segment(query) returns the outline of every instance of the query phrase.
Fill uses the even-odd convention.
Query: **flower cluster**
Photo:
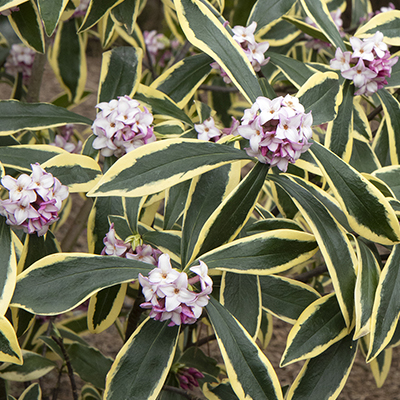
[[[309,35],[305,34],[305,38],[307,39],[306,47],[311,49],[318,50],[325,48],[331,47],[331,44],[319,39],[316,39]],[[341,17],[342,12],[339,8],[335,11],[329,13],[333,21],[341,36],[344,37],[345,33],[342,27],[343,25],[343,21]],[[318,28],[314,21],[310,17],[306,17],[305,20],[308,25]]]
[[[371,95],[383,87],[387,84],[386,78],[391,76],[392,67],[397,61],[399,57],[394,57],[390,58],[390,53],[387,46],[383,41],[383,34],[378,31],[372,37],[362,40],[356,37],[351,37],[350,42],[352,46],[353,52],[347,51],[343,52],[339,47],[336,51],[335,56],[330,62],[331,67],[335,69],[340,69],[343,77],[347,79],[353,80],[354,85],[358,88],[354,95]]]
[[[181,367],[177,372],[177,377],[180,385],[182,389],[187,390],[193,390],[194,388],[199,386],[198,379],[200,379],[204,378],[204,376],[200,371],[195,368],[191,367]]]
[[[152,59],[153,62],[159,51],[159,50],[163,50],[167,47],[169,46],[169,41],[167,37],[163,34],[159,33],[155,30],[150,30],[152,31],[144,31],[143,34],[144,42],[146,46],[146,48]]]
[[[200,261],[200,265],[189,268],[196,276],[189,279],[185,272],[180,272],[172,268],[169,255],[164,253],[159,257],[158,266],[149,273],[148,277],[139,274],[139,282],[143,288],[143,292],[146,302],[142,303],[141,308],[151,309],[150,313],[150,317],[156,320],[164,321],[171,319],[169,326],[185,324],[193,324],[201,315],[203,307],[208,304],[209,296],[212,290],[212,281],[208,274],[208,270],[207,266],[204,262]],[[194,284],[200,280],[201,288],[201,293],[193,292],[188,286]]]
[[[0,15],[7,16],[11,15],[12,11],[13,12],[19,11],[19,7],[15,6],[2,11],[1,13],[0,11]]]
[[[272,166],[276,166],[282,171],[286,172],[289,162],[293,163],[312,145],[308,141],[312,135],[311,126],[313,122],[311,112],[306,114],[303,106],[300,104],[298,99],[288,94],[284,97],[281,96],[272,100],[261,96],[256,99],[256,101],[250,109],[246,109],[241,121],[241,125],[236,128],[238,133],[243,137],[249,140],[250,147],[245,149],[248,155],[255,157],[261,162],[268,163]]]
[[[22,227],[26,233],[32,234],[36,231],[38,236],[42,236],[47,232],[50,225],[59,219],[58,213],[61,209],[62,201],[67,198],[69,193],[68,188],[60,183],[60,181],[51,174],[42,169],[38,163],[31,165],[32,171],[32,175],[22,174],[16,179],[8,175],[4,176],[1,180],[2,185],[9,191],[9,198],[5,200],[0,200],[0,214],[7,218],[6,223],[18,227]]]
[[[62,148],[70,153],[74,153],[79,154],[82,149],[82,142],[80,139],[76,144],[72,139],[74,135],[74,124],[66,124],[65,126],[61,127],[57,133],[54,138],[54,142],[48,144]]]
[[[108,232],[103,240],[105,246],[100,254],[105,255],[111,255],[118,256],[124,258],[132,259],[150,264],[157,266],[158,260],[162,253],[159,249],[154,249],[149,245],[144,244],[136,246],[134,250],[129,241],[125,242],[122,240],[117,238],[113,223],[112,223]]]
[[[248,27],[238,26],[240,25],[235,26],[232,30],[234,34],[233,38],[241,47],[245,53],[253,68],[256,72],[260,71],[261,67],[268,63],[269,59],[264,57],[264,53],[268,50],[270,44],[266,41],[259,43],[256,42],[254,35],[257,26],[257,22],[252,22]],[[219,69],[225,83],[231,83],[230,79],[217,62],[213,62],[210,66],[216,69]]]
[[[14,76],[18,74],[18,73],[22,73],[23,81],[26,84],[30,78],[33,64],[36,52],[22,44],[12,44],[10,52],[6,59],[5,68],[6,73]]]
[[[209,117],[200,124],[194,124],[194,128],[198,134],[198,139],[200,140],[207,141],[211,141],[209,140],[215,141],[215,142],[219,140],[222,134],[222,132],[215,126],[215,122],[213,118]]]
[[[97,115],[92,127],[93,132],[97,137],[93,142],[93,147],[100,150],[102,155],[107,157],[112,155],[119,157],[145,144],[156,141],[156,138],[151,125],[153,121],[153,115],[148,111],[146,107],[143,107],[144,111],[141,110],[139,102],[130,98],[129,96],[123,96],[108,102],[101,102],[95,106],[101,110]]]

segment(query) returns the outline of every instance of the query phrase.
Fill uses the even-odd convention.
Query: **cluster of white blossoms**
[[[215,141],[215,142],[219,140],[222,134],[221,130],[220,129],[216,127],[213,117],[209,117],[201,123],[199,124],[194,124],[194,128],[195,130],[198,134],[198,138],[199,140],[208,141]]]
[[[264,53],[269,49],[269,43],[266,41],[259,43],[256,42],[254,35],[257,26],[257,22],[253,22],[247,27],[240,26],[238,25],[231,29],[234,33],[233,38],[241,47],[245,53],[248,59],[252,65],[255,72],[259,72],[262,66],[268,63],[269,58],[265,59]],[[231,83],[231,81],[224,70],[221,68],[217,62],[213,62],[210,66],[216,69],[219,69],[225,83]]]
[[[4,200],[0,200],[0,214],[7,218],[6,223],[13,226],[22,228],[27,233],[31,234],[36,232],[38,236],[42,236],[47,232],[50,225],[59,219],[58,214],[62,206],[62,201],[68,197],[69,191],[67,186],[62,185],[58,179],[54,177],[51,173],[47,173],[38,163],[31,165],[32,171],[31,175],[22,174],[16,179],[6,174],[1,180],[1,184],[9,191],[9,198]]]
[[[54,138],[54,142],[48,144],[58,147],[62,148],[70,153],[74,153],[79,154],[82,149],[82,140],[73,141],[74,135],[74,124],[67,124],[64,126],[59,128],[57,133]]]
[[[140,108],[140,103],[128,96],[122,96],[117,99],[114,99],[109,102],[101,102],[95,106],[101,110],[97,115],[92,127],[93,132],[97,137],[93,142],[93,147],[99,150],[104,157],[113,156],[119,157],[145,144],[156,141],[152,126],[153,116],[146,107]]]
[[[14,76],[18,75],[18,73],[22,73],[23,81],[25,83],[27,83],[31,75],[32,68],[36,52],[22,44],[13,44],[7,57],[5,64],[5,70],[7,74]]]
[[[141,308],[150,309],[150,317],[161,321],[171,320],[168,326],[187,324],[193,324],[202,315],[202,308],[208,304],[209,295],[212,291],[212,281],[208,274],[208,270],[207,266],[204,262],[200,261],[200,265],[191,267],[190,271],[197,275],[189,279],[185,272],[180,272],[172,268],[169,255],[164,253],[159,257],[158,266],[149,273],[148,277],[139,274],[139,282],[141,285],[146,302],[142,303]],[[189,287],[200,281],[201,292],[195,292]]]
[[[114,223],[112,223],[110,227],[108,232],[103,240],[105,246],[102,251],[100,255],[111,255],[120,257],[125,258],[132,259],[157,266],[158,260],[162,252],[159,250],[153,248],[149,245],[144,244],[136,246],[134,250],[130,242],[126,242],[116,237],[116,233],[114,227]]]
[[[372,37],[362,40],[356,37],[351,37],[350,42],[352,46],[353,52],[347,51],[343,52],[340,48],[337,48],[335,56],[330,62],[332,68],[341,70],[341,75],[345,78],[351,80],[358,89],[354,95],[371,95],[383,87],[387,84],[386,77],[391,77],[392,66],[398,61],[398,57],[394,57],[390,58],[391,54],[388,50],[388,46],[383,42],[383,34],[378,31]]]
[[[246,109],[240,125],[233,129],[243,137],[249,140],[250,147],[245,148],[248,155],[255,157],[261,162],[276,166],[282,171],[286,172],[289,162],[293,163],[312,145],[308,141],[312,135],[311,125],[313,121],[311,112],[306,114],[303,105],[300,104],[298,99],[288,94],[284,97],[280,96],[272,100],[262,96],[258,97],[250,109]]]

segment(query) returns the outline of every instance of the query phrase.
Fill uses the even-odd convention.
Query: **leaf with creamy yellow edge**
[[[170,370],[174,356],[180,330],[179,326],[168,327],[168,321],[162,322],[147,318],[136,330],[118,353],[114,362],[106,378],[106,386],[104,394],[104,400],[139,399],[155,400],[158,396],[164,384],[166,378]],[[127,380],[127,373],[129,377]]]
[[[218,344],[223,357],[230,383],[235,393],[240,399],[269,400],[283,400],[282,390],[277,376],[270,362],[241,324],[214,298],[211,298],[206,308],[217,338]]]
[[[223,26],[223,22],[217,18],[218,12],[210,6],[199,0],[177,0],[174,2],[181,27],[187,38],[191,43],[214,59],[224,70],[228,75],[234,84],[241,92],[246,99],[251,103],[255,101],[257,97],[263,95],[258,83],[257,78],[250,63],[241,47],[232,39],[232,35],[228,29]]]
[[[400,241],[400,227],[396,216],[392,208],[382,193],[371,183],[353,168],[325,147],[316,142],[314,142],[309,151],[313,155],[331,188],[343,211],[345,211],[349,224],[355,232],[369,240],[382,244],[393,244]]]
[[[114,196],[137,197],[157,193],[167,188],[223,165],[239,160],[253,160],[245,152],[226,145],[201,141],[194,139],[171,139],[151,143],[133,150],[117,161],[106,173],[95,187],[89,192],[87,196]]]

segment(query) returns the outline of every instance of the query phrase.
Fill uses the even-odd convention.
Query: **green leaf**
[[[319,125],[333,120],[336,116],[338,104],[341,100],[340,91],[339,92],[340,86],[338,76],[335,72],[317,72],[307,80],[300,89],[296,96],[304,107],[306,113],[312,110],[313,122],[314,125]]]
[[[127,29],[128,33],[132,33],[138,16],[140,7],[142,2],[139,0],[125,0],[116,6],[112,10],[112,14],[119,23],[125,25],[126,29]]]
[[[350,80],[346,80],[342,88],[342,93],[343,99],[338,108],[337,114],[334,120],[329,122],[328,124],[325,141],[325,146],[338,156],[347,161],[351,158],[350,157],[353,139],[352,133],[353,129],[353,109],[354,85],[350,86]]]
[[[61,181],[62,184],[68,186],[70,193],[79,192],[87,192],[99,181],[102,175],[101,170],[97,162],[90,157],[78,154],[61,154],[54,157],[42,164],[43,168]]]
[[[345,51],[347,50],[345,45],[333,20],[325,3],[317,1],[311,0],[299,0],[309,18],[316,23],[316,24],[335,47],[338,47]]]
[[[140,212],[146,197],[139,197],[135,198],[125,197],[122,199],[124,212],[124,216],[127,222],[132,233],[138,232],[138,223]]]
[[[88,322],[88,328],[91,333],[100,333],[112,325],[118,317],[124,302],[127,288],[127,284],[122,284],[109,287],[101,290],[90,298],[87,316]]]
[[[56,363],[36,353],[26,350],[22,350],[23,360],[23,364],[19,365],[8,363],[6,365],[2,365],[2,368],[0,372],[0,378],[12,381],[25,382],[40,378],[45,375],[49,372],[56,367]]]
[[[255,222],[249,226],[246,230],[247,233],[254,233],[280,229],[291,229],[299,231],[303,231],[299,224],[294,221],[290,219],[282,218],[267,218],[269,219],[260,220]]]
[[[162,322],[150,319],[146,319],[136,330],[120,351],[115,360],[110,371],[107,376],[106,387],[104,394],[104,400],[119,400],[123,399],[138,400],[148,399],[149,400],[155,400],[160,392],[171,366],[174,356],[179,333],[179,326],[168,327],[168,321]]]
[[[0,217],[0,263],[1,267],[0,272],[0,315],[4,315],[7,310],[15,287],[17,272],[17,262],[14,247],[12,240],[11,231],[10,226],[6,224],[6,221],[4,217]]]
[[[217,365],[217,360],[211,357],[206,356],[200,348],[196,346],[191,346],[182,354],[178,361],[188,367],[193,367],[197,369],[201,372],[206,373],[217,378],[220,373],[220,369]]]
[[[315,400],[328,399],[333,400],[337,398],[342,390],[345,384],[356,356],[357,346],[357,341],[352,341],[352,334],[349,334],[340,341],[332,346],[323,353],[316,357],[306,362],[300,372],[290,389],[287,395],[287,400]]]
[[[388,82],[385,86],[387,88],[399,87],[400,85],[400,63],[398,62],[396,62],[392,67],[392,69],[391,76],[386,78],[387,83]],[[394,54],[397,55],[400,53],[398,52]]]
[[[79,30],[81,32],[90,28],[94,25],[110,10],[114,7],[121,3],[124,0],[91,0],[88,7],[84,20]]]
[[[393,10],[388,12],[378,14],[372,18],[366,23],[363,25],[356,31],[355,36],[362,38],[367,38],[372,36],[378,31],[382,32],[384,36],[383,41],[389,45],[398,46],[400,45],[400,39],[398,33],[398,29],[400,21],[400,10]]]
[[[381,192],[371,183],[353,168],[323,146],[315,142],[309,150],[319,165],[329,185],[341,207],[346,213],[349,224],[355,232],[372,241],[375,241],[381,244],[392,244],[400,240],[400,227],[396,216],[392,208]]]
[[[380,163],[377,157],[372,148],[369,144],[367,139],[360,135],[356,139],[356,135],[354,131],[353,135],[354,135],[349,164],[357,170],[357,171],[362,172],[371,173],[377,169],[381,167]]]
[[[29,173],[30,174],[32,172],[31,163],[36,162],[42,164],[54,157],[61,154],[69,154],[64,150],[55,146],[43,145],[37,144],[39,145],[18,145],[7,147],[0,147],[0,160],[3,165],[14,169]]]
[[[321,354],[332,345],[340,340],[347,335],[348,329],[343,318],[337,299],[334,292],[315,301],[306,308],[300,316],[288,335],[286,348],[280,364],[282,367],[298,361],[315,357]]]
[[[175,259],[178,263],[180,260],[180,255],[181,243],[180,232],[172,230],[170,231],[148,231],[142,234],[142,238],[145,243],[157,248],[164,252],[170,253],[172,259],[174,254],[176,255]]]
[[[192,181],[185,181],[168,189],[166,192],[164,212],[164,222],[163,229],[165,230],[172,229],[176,221],[180,218],[184,211],[187,197],[191,182]]]
[[[289,80],[292,84],[299,88],[305,84],[307,80],[313,76],[315,72],[308,67],[302,62],[286,56],[276,53],[267,51],[267,56],[270,57],[270,62],[277,66]]]
[[[193,256],[198,256],[234,239],[241,230],[249,218],[254,209],[267,174],[269,169],[267,164],[257,163],[253,168],[233,191],[229,194],[212,214],[204,224],[193,252]]]
[[[198,257],[208,265],[209,269],[215,269],[238,273],[262,275],[267,275],[282,272],[302,263],[306,261],[316,253],[318,246],[313,235],[305,232],[299,232],[294,230],[282,229],[253,235],[243,238],[235,240],[232,242],[218,247]]]
[[[109,229],[109,215],[123,215],[124,213],[121,197],[106,197],[102,198],[96,198],[93,204],[92,209],[89,215],[87,231],[88,247],[89,253],[100,254],[104,246],[103,240]]]
[[[375,295],[378,284],[380,272],[380,268],[376,258],[372,252],[365,243],[358,239],[357,241],[358,247],[358,254],[359,262],[356,286],[355,289],[355,318],[356,322],[354,339],[357,339],[369,333],[370,331],[371,318]]]
[[[284,188],[293,199],[309,226],[316,239],[326,264],[347,326],[350,326],[353,315],[354,305],[354,290],[356,279],[356,265],[357,261],[354,251],[350,242],[343,230],[322,203],[309,191],[298,183],[302,181],[299,178],[273,175],[269,177]]]
[[[251,159],[245,152],[228,146],[209,142],[204,142],[193,139],[169,139],[148,144],[130,152],[116,162],[107,172],[96,187],[89,192],[87,196],[116,196],[137,197],[155,193],[225,164],[242,159]]]
[[[24,129],[39,130],[60,126],[71,123],[76,124],[91,125],[93,121],[88,118],[84,117],[60,107],[47,103],[23,103],[13,100],[0,101],[0,135],[8,135]]]
[[[386,117],[381,120],[381,121],[372,145],[374,151],[382,166],[387,166],[392,165],[390,154],[391,151],[389,143],[389,137]]]
[[[160,114],[164,116],[168,116],[182,121],[191,126],[194,126],[191,120],[183,110],[170,98],[162,92],[154,88],[139,84],[138,90],[133,98],[148,106],[151,110],[153,114]]]
[[[279,381],[273,368],[268,359],[251,338],[251,337],[243,327],[219,302],[211,298],[206,308],[218,341],[218,344],[223,357],[230,383],[237,396],[241,399],[248,398],[260,400],[272,400],[276,399],[283,400],[283,397]]]
[[[216,386],[211,388],[211,386],[207,383],[206,387],[203,387],[204,393],[207,397],[208,399],[219,400],[238,400],[238,398],[229,383],[222,383]]]
[[[28,387],[26,388],[19,398],[19,400],[41,400],[42,398],[42,392],[40,387],[38,383],[33,383]]]
[[[211,64],[213,60],[206,54],[202,53],[188,57],[175,64],[158,77],[150,86],[166,94],[181,107],[185,106],[193,96],[197,89],[202,84],[209,74],[211,70]]]
[[[220,293],[220,302],[242,325],[253,338],[256,338],[260,327],[261,319],[261,305],[260,286],[258,277],[253,275],[239,274],[225,272],[222,277]]]
[[[21,350],[13,327],[9,321],[6,317],[0,316],[0,361],[5,363],[8,362],[15,364],[22,365],[23,361]]]
[[[42,24],[36,4],[34,1],[27,1],[18,5],[19,9],[19,12],[14,12],[9,15],[8,19],[14,31],[25,45],[40,53],[44,53],[45,48]],[[13,6],[12,1],[11,4],[9,2],[9,7]]]
[[[78,24],[77,19],[74,18],[60,23],[55,35],[53,45],[49,54],[49,61],[58,80],[67,93],[68,99],[71,103],[79,102],[84,93],[87,75],[86,50],[86,43],[87,41],[86,34],[77,34],[77,30]]]
[[[392,359],[393,349],[389,348],[380,353],[375,359],[371,361],[370,366],[372,372],[376,383],[377,387],[378,388],[382,387],[390,371]]]
[[[81,391],[82,400],[102,400],[102,397],[96,389],[90,385],[84,385]]]
[[[138,273],[146,274],[152,269],[151,265],[139,261],[110,256],[100,256],[83,253],[57,253],[43,258],[19,275],[12,301],[13,305],[34,313],[46,315],[54,315],[68,311],[80,304],[99,290],[120,283],[129,282],[137,278]],[[35,287],[35,291],[30,290],[30,288]]]
[[[70,345],[67,350],[74,372],[78,374],[81,379],[86,382],[89,382],[98,388],[103,389],[105,388],[106,375],[110,369],[113,362],[111,358],[106,357],[98,350],[92,347],[86,346],[75,342]]]
[[[395,245],[381,273],[375,296],[371,319],[371,330],[370,345],[367,357],[367,362],[369,362],[382,352],[389,342],[394,334],[400,314],[400,278],[398,265],[400,261],[400,245]]]
[[[47,36],[51,37],[56,28],[62,14],[69,0],[39,0],[38,5],[40,13],[46,32]]]
[[[316,290],[305,284],[296,280],[280,276],[270,275],[259,276],[261,289],[262,307],[270,313],[286,322],[293,324],[297,321],[303,311],[312,303],[320,298],[320,296]]]
[[[381,101],[382,107],[385,113],[386,119],[386,124],[388,132],[389,141],[390,157],[392,164],[397,165],[400,161],[400,122],[399,118],[400,110],[400,104],[389,92],[384,89],[382,89],[377,92],[377,94]]]
[[[193,180],[190,187],[185,208],[183,221],[181,249],[182,265],[186,266],[190,260],[195,257],[194,252],[197,243],[202,229],[205,223],[215,210],[221,203],[228,193],[232,190],[232,186],[237,184],[236,173],[236,169],[233,164],[229,164],[204,173],[199,178]]]
[[[262,95],[257,79],[252,67],[245,54],[238,44],[233,39],[229,31],[223,26],[223,22],[217,18],[215,14],[219,15],[217,11],[212,9],[200,0],[178,0],[174,2],[181,27],[189,41],[195,46],[217,61],[228,75],[234,84],[241,92],[246,99],[251,103],[255,101],[257,97]]]
[[[395,194],[396,198],[400,200],[400,182],[398,178],[400,173],[400,166],[394,165],[378,169],[371,174],[380,179],[386,183],[390,188],[393,192]]]
[[[113,99],[117,99],[118,96],[123,96],[127,95],[131,97],[133,96],[139,85],[142,72],[142,64],[143,52],[140,48],[126,47],[122,46],[113,49],[102,54],[102,61],[97,103],[108,102]]]
[[[267,26],[284,15],[290,10],[294,3],[292,0],[276,0],[273,2],[266,2],[262,0],[258,0],[254,5],[252,9],[246,25],[247,26],[254,21],[257,23],[257,28],[256,32]]]

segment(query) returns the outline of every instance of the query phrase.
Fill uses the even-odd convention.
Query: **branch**
[[[370,121],[374,119],[383,109],[382,105],[380,105],[374,109],[371,113],[369,113],[367,117],[368,121]],[[400,89],[398,89],[393,93],[393,97],[394,96],[400,93]]]
[[[323,264],[314,269],[292,277],[292,279],[305,283],[312,278],[323,274],[328,271],[326,266],[327,265]]]
[[[52,335],[52,339],[57,343],[61,350],[66,363],[68,374],[70,380],[73,398],[74,400],[78,400],[78,395],[76,383],[75,381],[73,369],[67,352],[63,343],[63,340],[58,338]]]
[[[187,348],[195,346],[199,347],[207,343],[216,339],[216,335],[214,334],[208,336],[198,340],[198,341],[194,343],[190,343],[187,347]]]

